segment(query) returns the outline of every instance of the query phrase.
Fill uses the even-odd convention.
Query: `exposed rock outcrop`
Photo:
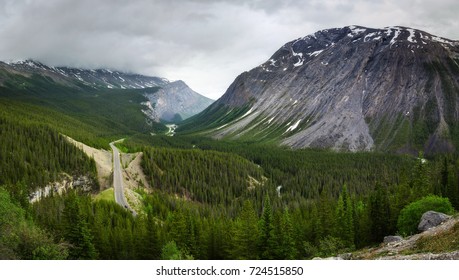
[[[94,181],[90,177],[86,176],[70,176],[66,174],[63,174],[61,179],[58,181],[50,183],[45,186],[34,191],[29,194],[29,202],[32,203],[36,202],[45,197],[47,197],[53,194],[62,194],[66,192],[71,189],[76,189],[80,190],[84,192],[91,192],[95,186]]]
[[[434,211],[428,211],[422,215],[418,228],[419,231],[423,232],[433,227],[435,227],[441,224],[447,220],[451,218],[451,216],[449,216],[443,213],[441,213]]]
[[[178,122],[188,118],[202,111],[214,102],[214,101],[199,94],[190,88],[182,81],[175,81],[163,86],[157,91],[153,93],[146,93],[145,96],[150,100],[145,104],[148,109],[144,110],[144,113],[152,119],[158,122],[162,120],[170,122]]]
[[[385,238],[384,236],[383,243],[388,244],[386,243],[399,242],[403,240],[404,239],[400,236],[386,236]]]

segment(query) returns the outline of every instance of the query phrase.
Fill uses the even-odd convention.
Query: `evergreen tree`
[[[141,259],[158,259],[160,256],[161,247],[160,246],[158,232],[155,220],[151,211],[147,211],[147,217],[145,220],[145,229],[143,238],[141,240],[141,244],[139,244],[142,253],[141,255]]]
[[[374,191],[370,197],[369,216],[370,214],[370,230],[371,236],[370,240],[373,242],[378,243],[382,241],[384,236],[390,234],[390,208],[388,195],[386,189],[379,184],[377,184]]]
[[[423,154],[424,153],[420,152],[417,161],[416,165],[415,165],[412,177],[412,189],[415,190],[411,193],[415,196],[411,200],[415,200],[418,198],[423,197],[429,194],[433,193],[432,184],[429,177],[430,173],[429,166],[428,162],[423,158]]]
[[[70,193],[65,202],[65,206],[63,215],[64,219],[64,237],[71,245],[69,251],[69,259],[97,259],[97,253],[93,243],[92,244],[93,237],[89,229],[88,224],[81,212],[79,199],[74,192]]]
[[[259,247],[261,259],[272,259],[274,254],[275,254],[274,249],[274,243],[275,241],[273,237],[274,233],[273,231],[274,227],[273,222],[273,214],[270,200],[268,195],[266,194],[264,201],[262,214],[261,218],[259,222],[260,232]]]
[[[342,239],[345,245],[349,247],[354,247],[354,222],[353,217],[354,219],[353,207],[351,199],[347,189],[346,185],[344,185],[340,194],[336,210],[336,230],[335,236]]]
[[[252,204],[249,200],[246,200],[243,205],[243,207],[240,216],[234,223],[234,228],[233,247],[232,256],[237,259],[242,259],[253,260],[258,258],[258,252],[257,243],[259,239],[259,231],[257,223],[258,219]]]
[[[283,214],[281,224],[281,229],[282,237],[281,235],[282,240],[281,247],[282,252],[281,253],[281,257],[284,259],[295,259],[297,255],[297,250],[296,248],[294,232],[291,218],[289,213],[288,208],[285,208]]]
[[[336,223],[335,219],[334,211],[333,213],[334,204],[328,191],[325,189],[320,193],[318,212],[319,216],[319,230],[317,235],[319,239],[327,236],[331,236],[335,231],[335,223]]]

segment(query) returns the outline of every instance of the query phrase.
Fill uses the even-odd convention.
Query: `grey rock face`
[[[410,137],[415,137],[424,143],[427,151],[439,149],[449,150],[453,147],[441,136],[448,135],[450,126],[455,124],[459,103],[455,96],[459,88],[459,42],[438,37],[421,31],[403,27],[390,27],[379,29],[351,26],[325,30],[290,42],[281,47],[268,61],[253,69],[238,76],[222,97],[207,111],[214,112],[221,106],[229,111],[246,106],[246,113],[214,129],[213,135],[218,138],[229,138],[250,137],[254,139],[275,138],[285,145],[296,148],[313,147],[355,151],[365,150],[410,148]],[[409,131],[415,124],[425,129],[421,131]]]
[[[91,192],[95,184],[93,180],[90,177],[81,175],[82,176],[71,176],[63,174],[59,181],[49,183],[45,186],[37,189],[29,194],[29,202],[32,203],[39,201],[42,198],[50,196],[52,194],[62,194],[72,189],[78,189],[85,192]]]
[[[147,104],[150,110],[145,113],[153,119],[157,121],[163,120],[168,121],[178,121],[186,119],[202,111],[214,102],[214,101],[199,94],[191,89],[182,81],[175,81],[161,87],[161,89],[154,93],[149,93],[144,95],[149,99],[150,104]]]
[[[399,242],[403,240],[404,239],[400,236],[385,236],[383,240],[383,243],[388,244],[386,243]]]
[[[428,211],[422,215],[420,222],[418,226],[418,230],[422,232],[427,230],[433,227],[435,227],[439,225],[452,217],[447,215],[446,214],[433,211]]]

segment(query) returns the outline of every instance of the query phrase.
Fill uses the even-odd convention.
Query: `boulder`
[[[343,260],[351,260],[352,258],[352,253],[345,253],[338,255],[338,258],[341,258]]]
[[[432,211],[427,211],[422,215],[418,228],[419,231],[423,232],[433,227],[435,227],[439,225],[447,220],[452,217],[443,213]]]
[[[385,236],[383,240],[383,243],[387,244],[390,243],[395,242],[399,242],[403,240],[404,239],[400,236]]]

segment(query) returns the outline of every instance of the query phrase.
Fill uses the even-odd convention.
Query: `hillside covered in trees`
[[[125,130],[119,127],[93,125],[84,117],[45,105],[13,98],[14,100],[0,99],[0,172],[1,224],[0,257],[4,259],[308,259],[319,256],[323,257],[379,244],[386,235],[401,233],[401,212],[412,204],[433,196],[435,201],[445,199],[457,210],[459,206],[459,162],[456,154],[438,155],[430,158],[378,153],[341,153],[322,150],[295,150],[264,144],[238,141],[228,142],[188,136],[154,136],[142,133],[141,129]],[[140,185],[136,191],[141,199],[139,215],[135,217],[111,200],[96,199],[96,194],[77,190],[45,197],[33,204],[28,201],[31,192],[59,179],[61,175],[96,177],[95,161],[66,141],[60,133],[73,135],[91,146],[104,147],[115,137],[127,135],[127,140],[120,146],[125,152],[143,152],[141,165],[150,187]]]

